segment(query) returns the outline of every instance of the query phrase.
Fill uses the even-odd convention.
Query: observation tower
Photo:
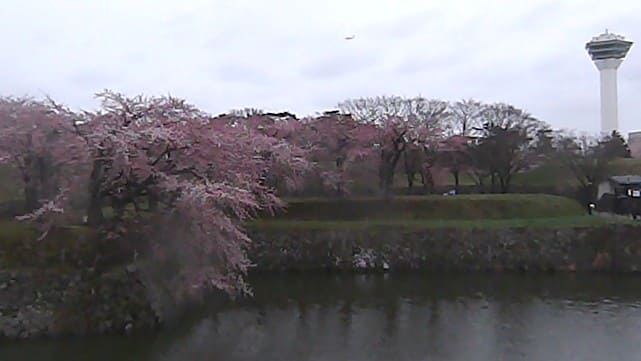
[[[600,73],[601,122],[601,132],[609,134],[614,130],[618,130],[617,70],[634,42],[625,40],[623,36],[610,33],[606,28],[605,33],[592,38],[585,46],[590,56]]]

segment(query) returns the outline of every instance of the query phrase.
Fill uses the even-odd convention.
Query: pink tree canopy
[[[436,143],[442,131],[445,120],[449,115],[447,102],[427,99],[421,97],[411,98],[381,96],[377,97],[346,100],[338,105],[343,113],[350,114],[359,122],[373,127],[379,154],[379,179],[380,187],[384,194],[388,194],[393,184],[395,171],[398,162],[410,145],[427,150]]]
[[[76,163],[84,158],[83,145],[80,139],[73,132],[72,121],[68,114],[60,111],[51,101],[39,101],[28,98],[0,98],[0,163],[8,164],[18,170],[21,177],[25,202],[26,211],[32,211],[44,205],[49,208],[54,209],[53,201],[65,196],[73,171],[65,168],[68,163]]]
[[[241,277],[251,265],[244,252],[251,242],[243,228],[244,222],[262,212],[272,212],[284,205],[273,189],[264,182],[265,175],[277,169],[288,178],[297,178],[308,166],[301,149],[287,141],[286,137],[211,117],[182,100],[171,97],[126,97],[117,93],[106,91],[97,95],[102,104],[100,111],[75,114],[58,106],[60,112],[75,116],[75,137],[82,140],[86,160],[76,157],[66,158],[63,154],[69,151],[60,144],[51,153],[70,170],[88,164],[87,181],[71,183],[69,192],[87,192],[89,223],[107,231],[110,237],[125,237],[133,231],[144,230],[151,240],[151,246],[157,259],[180,264],[171,280],[179,288],[186,291],[212,287],[232,293],[246,289]],[[46,220],[69,209],[68,198],[58,198],[56,203],[48,204],[24,217],[31,220]],[[69,122],[59,125],[68,127]]]

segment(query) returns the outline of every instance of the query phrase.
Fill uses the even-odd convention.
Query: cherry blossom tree
[[[379,179],[380,187],[384,194],[388,195],[392,187],[397,164],[409,145],[417,146],[425,150],[440,136],[444,121],[448,115],[448,102],[437,100],[429,100],[421,97],[409,98],[380,96],[378,97],[347,100],[337,105],[343,113],[350,114],[359,122],[375,126],[378,131],[376,137],[380,157],[379,166]]]
[[[255,112],[244,114],[224,114],[217,117],[213,121],[223,123],[239,129],[261,135],[270,139],[276,139],[293,147],[300,156],[308,160],[312,145],[307,132],[307,127],[304,121],[300,121],[294,114],[288,112],[272,113]],[[288,190],[302,188],[302,175],[299,168],[291,167],[278,161],[271,149],[265,149],[259,153],[263,160],[272,165],[262,171],[261,180],[263,184],[276,190],[280,195]]]
[[[54,104],[50,101],[40,101],[29,98],[16,98],[6,97],[0,99],[0,163],[8,164],[18,170],[21,176],[26,211],[33,211],[61,196],[72,171],[64,168],[68,162],[76,162],[83,158],[82,145],[79,138],[74,135],[71,120],[66,113],[58,111]]]
[[[106,91],[97,95],[101,102],[100,111],[76,114],[75,132],[84,142],[89,159],[88,188],[73,188],[72,192],[88,192],[88,223],[103,230],[108,239],[126,238],[130,243],[140,242],[134,235],[144,233],[155,259],[167,265],[171,284],[182,291],[195,291],[211,287],[221,289],[231,294],[246,290],[242,277],[250,265],[245,252],[251,241],[243,229],[245,222],[261,212],[273,212],[285,205],[263,180],[264,175],[277,167],[290,169],[288,175],[295,177],[307,168],[307,162],[298,148],[283,139],[259,130],[209,116],[183,100],[171,97],[126,97],[122,94]],[[63,198],[58,203],[37,210],[26,216],[31,220],[45,219],[69,206]],[[75,163],[71,162],[65,166],[73,167]]]
[[[357,123],[351,115],[342,114],[338,111],[329,111],[318,117],[307,119],[305,123],[305,132],[301,133],[304,138],[308,139],[311,144],[310,158],[319,169],[324,185],[337,195],[344,195],[350,193],[350,187],[353,181],[350,177],[350,172],[355,164],[368,158],[373,152],[374,133],[367,125]]]
[[[299,119],[294,115],[287,112],[254,114],[244,115],[228,114],[220,116],[219,120],[234,126],[252,130],[273,138],[284,140],[302,151],[314,169],[309,175],[315,174],[320,178],[324,188],[328,190],[330,194],[344,195],[349,193],[352,181],[350,171],[354,164],[363,160],[372,153],[373,136],[374,132],[367,125],[356,122],[351,116],[342,114],[338,111],[329,111],[317,116]],[[303,184],[288,184],[283,187],[283,178],[292,179],[302,179],[298,177],[287,177],[287,170],[274,166],[271,171],[265,175],[265,181],[279,190],[303,187]],[[269,157],[269,151],[262,156]]]

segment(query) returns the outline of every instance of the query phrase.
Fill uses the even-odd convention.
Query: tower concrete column
[[[601,120],[601,132],[608,134],[615,130],[619,132],[618,125],[618,100],[617,77],[617,69],[618,69],[633,43],[625,40],[623,36],[617,35],[610,33],[606,30],[606,32],[594,38],[586,44],[586,48],[600,73],[600,90],[601,106],[600,110]]]
[[[617,70],[622,62],[622,59],[605,59],[603,60],[596,60],[595,64],[600,72],[600,87],[601,109],[601,132],[609,134],[614,130],[618,130],[618,99]]]

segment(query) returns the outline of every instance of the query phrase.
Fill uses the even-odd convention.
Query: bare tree
[[[229,111],[229,115],[244,118],[253,116],[262,115],[264,114],[264,111],[260,109],[256,108],[246,107],[247,108],[237,109],[233,109]]]
[[[571,134],[559,134],[555,140],[556,157],[565,168],[570,170],[579,184],[579,197],[584,204],[587,204],[594,201],[597,195],[598,184],[607,179],[609,169],[609,165],[613,157],[607,150],[602,141],[595,137],[587,135],[576,136]]]
[[[451,115],[448,119],[448,132],[451,135],[461,135],[465,136],[472,135],[475,133],[474,129],[482,126],[483,114],[484,107],[482,103],[473,99],[464,99],[456,102],[450,105],[450,109]]]
[[[489,127],[499,127],[504,129],[519,128],[526,132],[527,137],[534,138],[539,129],[546,127],[546,124],[537,119],[527,112],[512,105],[504,103],[494,103],[494,104],[483,105],[482,116],[482,124],[484,128]],[[484,131],[485,130],[476,128],[476,130]]]
[[[354,119],[362,123],[366,123],[382,125],[391,118],[397,118],[402,121],[409,123],[421,123],[423,127],[433,130],[442,130],[445,126],[444,122],[449,114],[448,103],[444,101],[420,97],[408,98],[397,96],[379,96],[345,100],[337,105],[342,113],[351,114]]]
[[[492,191],[496,191],[497,184],[500,192],[507,193],[514,175],[532,166],[537,160],[534,144],[534,140],[538,130],[545,127],[544,123],[536,119],[526,112],[513,106],[502,103],[498,103],[484,106],[483,113],[483,126],[475,129],[480,135],[474,145],[469,148],[470,158],[472,162],[471,176],[476,177],[477,184],[482,185],[486,177],[490,176]]]

